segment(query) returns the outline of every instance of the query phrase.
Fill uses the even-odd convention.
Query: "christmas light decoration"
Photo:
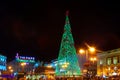
[[[76,54],[76,50],[74,46],[74,42],[71,30],[70,23],[69,24],[68,10],[66,13],[66,18],[64,28],[64,32],[62,38],[60,49],[59,53],[58,60],[56,68],[56,75],[59,76],[77,76],[81,75],[80,66],[79,68],[78,59]]]

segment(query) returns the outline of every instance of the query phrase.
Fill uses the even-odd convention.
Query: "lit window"
[[[107,58],[107,64],[110,65],[112,61],[111,58]]]
[[[113,57],[113,64],[117,64],[118,60],[118,57]]]
[[[100,59],[100,65],[102,65],[103,64],[103,60]]]

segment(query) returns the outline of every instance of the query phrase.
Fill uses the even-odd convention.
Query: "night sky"
[[[26,56],[33,56],[40,60],[41,61],[50,61],[57,58],[58,56],[60,45],[61,40],[63,32],[65,21],[65,14],[66,10],[69,10],[69,16],[72,32],[74,38],[75,44],[75,46],[77,50],[81,47],[85,47],[84,43],[86,42],[90,45],[94,46],[98,49],[104,51],[119,48],[120,46],[120,28],[119,30],[120,22],[120,14],[119,9],[120,11],[120,6],[119,2],[108,1],[102,0],[97,1],[93,0],[72,0],[74,1],[68,0],[62,0],[64,1],[58,0],[60,1],[54,0],[47,0],[49,1],[41,0],[27,0],[29,1],[23,0],[17,0],[15,1],[11,0],[5,1],[7,0],[0,0],[0,54],[4,55],[8,57],[8,61],[13,60],[17,52],[21,55]]]

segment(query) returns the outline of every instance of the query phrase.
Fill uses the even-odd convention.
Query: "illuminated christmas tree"
[[[58,60],[56,68],[56,75],[59,76],[71,76],[75,75],[76,76],[81,75],[80,69],[77,56],[76,54],[76,50],[74,46],[74,41],[72,35],[71,29],[68,16],[68,10],[66,13],[66,18],[64,28],[64,32],[62,38],[60,49],[59,53]]]

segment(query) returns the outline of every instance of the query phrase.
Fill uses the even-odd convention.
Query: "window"
[[[107,64],[110,65],[112,63],[112,59],[111,58],[107,58]]]
[[[98,64],[102,65],[103,64],[103,60],[100,59],[100,63]]]
[[[118,57],[113,57],[113,64],[117,64],[118,62]]]

